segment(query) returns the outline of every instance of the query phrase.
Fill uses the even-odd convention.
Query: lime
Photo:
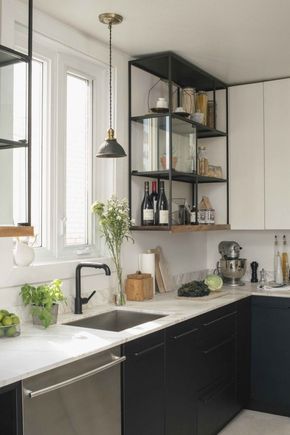
[[[10,315],[11,321],[12,319],[12,324],[14,325],[18,325],[20,322],[20,320],[18,316],[14,314],[12,315]]]
[[[16,335],[17,331],[16,327],[14,326],[12,326],[6,329],[6,333],[5,333],[7,337],[12,337]]]
[[[11,323],[13,323],[11,318],[9,316],[5,316],[2,321],[2,324],[5,326],[9,326],[13,324]]]
[[[6,329],[2,327],[1,329],[0,327],[0,338],[4,337],[5,333],[4,335],[4,329]]]

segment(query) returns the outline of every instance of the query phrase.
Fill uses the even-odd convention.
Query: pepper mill
[[[255,261],[254,261],[250,264],[252,271],[251,281],[252,283],[256,283],[258,282],[257,271],[259,264]]]

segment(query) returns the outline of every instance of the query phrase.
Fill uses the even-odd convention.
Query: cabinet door
[[[247,408],[250,396],[250,368],[251,360],[250,356],[251,348],[251,298],[249,297],[242,300],[237,303],[238,312],[237,329],[237,389],[238,403],[241,409],[243,408]]]
[[[20,382],[0,389],[0,433],[4,435],[23,435],[22,420],[22,408],[21,387]]]
[[[290,379],[289,375],[290,361],[290,344],[289,340],[290,330],[290,298],[270,297],[258,297],[253,297],[252,304],[252,326],[251,367],[251,408],[255,410],[290,416]]]
[[[124,353],[127,359],[123,367],[123,435],[164,435],[165,419],[165,381],[164,358],[165,347],[164,338],[164,332],[162,331],[128,343],[124,347]]]
[[[229,184],[230,190],[230,223],[232,229],[264,229],[264,173],[263,102],[263,83],[254,84],[229,87],[229,158],[230,180]]]
[[[290,229],[290,203],[289,198],[290,176],[289,165],[290,157],[290,79],[283,79],[264,83],[264,101],[265,123],[265,213],[266,229]]]
[[[176,325],[170,328],[166,332],[166,435],[193,435],[197,432],[195,430],[196,420],[196,376],[198,376],[197,357],[197,340],[198,328],[196,319]]]

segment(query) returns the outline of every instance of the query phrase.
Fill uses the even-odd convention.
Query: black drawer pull
[[[159,343],[159,344],[152,346],[139,352],[135,352],[134,355],[136,357],[142,356],[143,355],[154,350],[164,346],[164,343]]]
[[[223,385],[221,387],[214,391],[214,393],[202,399],[203,403],[207,404],[208,403],[212,400],[213,400],[218,396],[224,392],[228,387],[230,387],[233,382],[233,380],[230,381],[230,382]]]
[[[216,323],[229,317],[231,317],[237,314],[237,311],[234,311],[228,314],[213,320],[214,321],[207,322],[209,323],[204,323],[203,326],[206,327]]]
[[[206,350],[202,351],[204,352],[202,353],[206,355],[212,352],[229,343],[233,340],[235,336],[233,334],[231,337],[210,348]]]
[[[170,337],[173,338],[171,339],[177,340],[185,336],[189,335],[198,331],[198,328],[194,328],[194,329],[187,331],[178,335]]]

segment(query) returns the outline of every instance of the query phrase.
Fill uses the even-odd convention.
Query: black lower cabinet
[[[0,389],[0,433],[4,435],[23,435],[22,426],[22,408],[21,387],[21,383],[16,383]]]
[[[124,345],[123,352],[127,359],[123,367],[122,377],[123,385],[123,435],[165,435],[165,332],[162,331],[128,343]]]
[[[290,416],[290,311],[290,298],[268,297],[257,296],[252,298],[252,335],[251,358],[251,408],[255,410]]]
[[[237,302],[173,326],[168,329],[128,343],[124,347],[124,353],[127,358],[123,368],[123,435],[216,435],[242,408],[247,399],[249,383],[247,377],[249,373],[249,333],[250,299]]]
[[[196,397],[197,395],[196,386],[198,375],[198,366],[197,361],[198,357],[197,348],[197,344],[199,328],[198,320],[194,319],[176,325],[166,330],[166,435],[196,435],[197,408]]]

